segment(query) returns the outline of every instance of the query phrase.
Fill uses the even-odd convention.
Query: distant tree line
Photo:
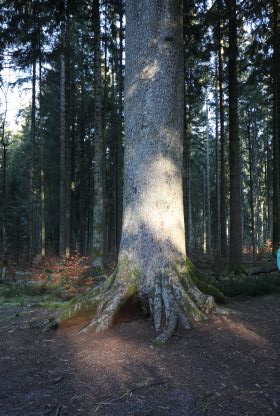
[[[61,0],[55,1],[37,0],[17,1],[7,0],[1,2],[0,25],[0,57],[2,70],[6,65],[27,75],[32,89],[32,98],[29,106],[21,110],[19,117],[20,128],[17,132],[9,131],[4,112],[1,116],[0,153],[0,176],[1,208],[0,246],[3,257],[28,260],[31,265],[35,256],[57,255],[67,257],[74,253],[92,256],[94,266],[102,268],[108,259],[116,259],[119,247],[122,222],[123,154],[125,143],[123,113],[125,50],[125,10],[122,0]],[[207,253],[210,258],[228,258],[233,269],[242,265],[242,251],[246,249],[254,256],[271,241],[274,252],[280,238],[280,8],[278,0],[263,1],[216,0],[209,5],[202,1],[184,0],[185,127],[184,148],[184,200],[187,253]],[[24,87],[25,78],[19,76],[18,85]],[[0,80],[3,89],[6,83],[3,76]],[[6,96],[1,93],[2,109]]]

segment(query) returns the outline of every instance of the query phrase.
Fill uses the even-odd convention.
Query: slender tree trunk
[[[254,239],[255,253],[258,253],[260,244],[261,225],[260,221],[262,216],[260,198],[260,177],[258,170],[257,149],[258,135],[257,120],[256,109],[252,107],[252,118],[251,135],[250,139],[251,143],[251,156],[252,166],[251,164],[252,172],[252,187],[253,197],[254,205],[253,203],[254,225],[254,232],[255,236]]]
[[[271,183],[269,171],[270,170],[271,160],[270,155],[271,157],[271,147],[269,141],[269,137],[267,137],[265,143],[265,152],[266,156],[265,165],[265,191],[266,201],[267,213],[266,234],[265,238],[267,239],[271,239],[272,233],[272,216],[271,211],[272,213],[271,194]]]
[[[73,89],[73,85],[71,81],[73,69],[73,61],[70,54],[71,48],[71,41],[72,37],[71,30],[69,6],[69,0],[64,0],[65,20],[64,29],[65,27],[64,36],[64,49],[65,71],[65,258],[70,257],[71,253],[71,238],[74,237],[71,233],[72,229],[71,219],[72,211],[72,207],[74,204],[74,196],[72,199],[72,192],[74,192],[74,182],[72,177],[73,147],[75,131],[74,127],[75,123],[72,123],[73,108],[75,107]]]
[[[117,187],[116,193],[117,199],[117,222],[116,226],[117,234],[117,246],[119,250],[120,239],[121,237],[122,222],[123,200],[123,87],[123,48],[124,36],[123,17],[124,13],[123,8],[123,1],[119,0],[119,21],[120,25],[119,32],[119,40],[120,44],[119,49],[118,81],[118,117],[119,121],[117,151],[117,179],[116,183]]]
[[[211,206],[210,183],[210,160],[209,137],[209,124],[208,107],[206,102],[206,171],[205,169],[206,177],[206,231],[206,251],[211,257],[212,251],[212,246],[211,225]]]
[[[9,86],[4,92],[4,103],[5,109],[2,115],[1,132],[0,140],[0,144],[3,150],[1,163],[2,173],[2,202],[1,200],[2,206],[2,210],[1,214],[2,218],[2,225],[1,229],[2,233],[2,242],[1,240],[2,246],[2,254],[3,252],[2,261],[2,269],[1,280],[4,281],[5,279],[6,270],[8,266],[8,261],[7,256],[8,252],[7,237],[7,189],[6,185],[7,179],[6,181],[7,175],[7,154],[8,142],[5,137],[5,132],[6,122],[8,107],[8,92]]]
[[[45,142],[42,123],[42,70],[41,53],[40,49],[39,64],[39,112],[39,123],[40,145],[40,209],[41,213],[40,218],[41,219],[40,226],[40,235],[41,245],[40,243],[41,251],[41,257],[44,262],[46,251],[46,240],[45,217]]]
[[[215,159],[216,165],[216,212],[215,243],[215,255],[219,258],[221,255],[221,224],[220,217],[221,219],[220,208],[221,199],[220,192],[220,151],[219,128],[219,117],[218,94],[218,85],[216,85],[215,94],[215,126],[216,148],[216,161]],[[216,77],[217,81],[216,84],[218,84],[218,77],[217,64],[216,67]]]
[[[192,232],[191,209],[191,192],[190,179],[191,181],[190,174],[190,158],[191,136],[191,123],[189,115],[186,114],[185,117],[184,140],[183,159],[183,163],[184,181],[183,185],[184,189],[184,215],[186,227],[185,229],[186,238],[185,236],[187,254],[190,254],[192,247]]]
[[[2,199],[2,250],[3,254],[2,261],[2,267],[1,280],[5,282],[6,269],[7,271],[8,264],[7,253],[8,255],[7,236],[7,199],[6,184],[7,162],[7,145],[3,140],[1,144],[2,144],[3,150],[3,176]],[[3,127],[3,137],[4,139],[4,132],[5,124]]]
[[[238,119],[238,99],[237,92],[238,88],[237,77],[237,56],[238,52],[237,45],[237,21],[236,0],[228,1],[229,25],[229,160],[230,182],[230,268],[233,270],[237,270],[241,267],[242,261],[242,219],[241,196],[241,179],[240,156],[240,145]]]
[[[100,34],[100,22],[99,1],[93,0],[93,19],[94,41],[94,78],[95,100],[94,116],[95,124],[95,131],[94,138],[95,142],[94,169],[94,201],[93,224],[92,262],[94,267],[103,269],[104,264],[104,226],[105,221],[104,185],[105,180],[104,139],[104,133],[103,129],[104,125],[103,116],[103,93],[101,65]]]
[[[272,70],[273,84],[273,238],[272,236],[273,244],[273,254],[277,250],[280,239],[280,6],[278,0],[273,0],[272,4],[273,6],[272,24],[273,34],[273,66]]]
[[[29,209],[28,230],[29,240],[28,238],[29,243],[28,248],[28,261],[29,265],[32,265],[33,258],[34,242],[34,163],[35,141],[35,137],[36,131],[35,133],[36,113],[36,61],[35,58],[32,67],[32,94],[31,117],[31,122],[30,141],[31,145],[30,168],[29,196]]]
[[[60,53],[60,206],[59,219],[60,217],[59,226],[59,254],[61,257],[65,256],[66,248],[66,218],[65,214],[66,210],[66,174],[65,176],[66,169],[65,138],[66,122],[65,117],[66,113],[65,104],[65,65],[64,42],[64,32],[66,30],[62,27],[62,49]]]
[[[225,154],[225,131],[224,124],[225,126],[224,115],[224,82],[223,53],[224,55],[223,48],[222,25],[221,10],[221,0],[218,0],[218,12],[219,16],[218,31],[218,65],[219,101],[220,123],[220,217],[221,239],[221,255],[226,258],[227,254],[227,228],[226,221],[227,217],[226,212],[226,177]]]
[[[187,68],[186,61],[186,48],[184,48],[184,125],[183,148],[183,173],[184,171],[183,181],[184,212],[185,230],[185,237],[186,251],[188,255],[191,253],[193,246],[192,229],[191,196],[191,171],[190,166],[191,144],[191,135],[192,127],[191,123],[192,119],[191,110],[191,104],[187,102],[187,94],[190,87],[189,82],[190,77],[191,79],[191,68]],[[184,31],[187,23],[183,20],[184,27]],[[186,34],[184,33],[184,41],[186,41]]]
[[[248,138],[249,160],[249,166],[250,188],[250,208],[251,220],[252,246],[253,260],[255,260],[256,251],[255,242],[255,225],[254,204],[254,188],[253,173],[253,169],[252,164],[253,166],[252,147],[251,126],[251,119],[250,112],[248,112],[248,117],[247,134]]]
[[[83,62],[83,69],[81,83],[80,108],[80,127],[79,132],[80,136],[80,140],[79,171],[79,178],[80,182],[79,191],[79,219],[80,239],[79,250],[82,255],[84,255],[86,251],[86,232],[87,224],[85,196],[86,196],[86,166],[85,139],[85,82],[85,65]],[[84,47],[84,41],[82,38],[82,51]]]

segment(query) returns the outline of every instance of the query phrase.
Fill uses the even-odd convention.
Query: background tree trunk
[[[212,246],[211,223],[211,200],[210,177],[210,158],[209,135],[209,125],[208,106],[206,102],[206,167],[205,171],[206,175],[206,200],[205,198],[206,204],[206,250],[207,254],[211,256],[212,254]]]
[[[221,0],[218,0],[217,4],[218,8],[218,72],[219,94],[219,102],[220,124],[220,217],[221,239],[221,256],[226,257],[228,252],[227,248],[228,244],[227,242],[226,221],[227,216],[226,213],[226,191],[225,158],[225,144],[224,111],[224,76],[223,59],[224,55],[223,46],[222,21],[222,7]]]
[[[42,118],[42,66],[41,47],[40,43],[39,50],[39,123],[40,145],[40,239],[41,257],[43,261],[46,254],[46,239],[45,216],[45,140],[43,131]]]
[[[122,222],[123,204],[123,83],[123,46],[124,38],[123,15],[124,13],[123,8],[123,1],[119,0],[119,21],[120,25],[119,32],[119,40],[120,44],[119,51],[118,76],[118,129],[117,154],[116,160],[117,164],[117,177],[116,184],[117,188],[116,191],[117,213],[116,217],[117,221],[116,225],[117,239],[117,249],[119,249],[120,240],[121,236]]]
[[[94,116],[95,123],[94,142],[94,147],[95,151],[94,156],[94,200],[93,223],[92,250],[92,261],[94,267],[103,269],[104,263],[104,248],[105,212],[104,193],[105,175],[104,144],[103,97],[102,75],[101,68],[100,32],[100,20],[99,1],[94,0],[92,4],[94,39],[94,87],[95,93]]]
[[[255,260],[256,251],[255,242],[255,225],[254,204],[254,191],[253,170],[253,161],[252,148],[251,119],[251,115],[249,110],[248,112],[248,122],[247,129],[248,139],[249,161],[249,169],[250,191],[250,203],[251,225],[251,230],[252,248],[253,260]]]
[[[229,20],[229,159],[230,181],[230,254],[229,258],[230,268],[233,270],[237,270],[241,267],[242,259],[242,230],[241,185],[240,152],[240,143],[238,127],[238,98],[237,93],[238,89],[237,78],[237,55],[238,51],[237,46],[237,19],[236,0],[227,1],[228,6]]]
[[[60,205],[59,209],[60,213],[59,222],[59,256],[65,256],[66,246],[66,218],[65,214],[66,210],[66,194],[65,192],[66,186],[65,165],[66,167],[65,152],[65,131],[66,127],[65,114],[65,62],[64,45],[64,41],[62,41],[62,49],[60,53],[60,195],[59,199]],[[64,29],[62,29],[62,39],[64,39]]]
[[[273,252],[275,253],[278,247],[278,243],[280,239],[280,8],[278,0],[273,0],[272,31],[273,29],[273,66],[272,70],[273,84],[273,238],[272,236],[273,244]]]
[[[36,60],[34,57],[34,61],[32,67],[32,93],[31,116],[31,121],[30,140],[31,148],[30,153],[31,151],[30,160],[30,171],[29,194],[29,207],[28,230],[28,261],[29,265],[32,265],[33,258],[34,242],[34,168],[35,138],[36,130],[35,132],[36,116]]]

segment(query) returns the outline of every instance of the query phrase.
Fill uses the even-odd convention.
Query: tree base
[[[159,344],[167,341],[175,331],[180,322],[185,329],[191,329],[191,321],[199,321],[207,318],[208,313],[216,309],[216,305],[213,297],[201,292],[194,282],[199,277],[195,275],[196,270],[192,264],[178,265],[172,267],[168,266],[161,269],[159,273],[152,279],[153,286],[144,283],[138,270],[128,267],[127,261],[126,265],[118,266],[117,270],[105,281],[101,283],[88,294],[72,302],[62,315],[60,321],[65,320],[84,313],[91,313],[93,318],[80,329],[83,333],[91,328],[97,333],[106,331],[115,324],[124,306],[128,304],[133,299],[138,299],[143,315],[151,317],[155,328],[159,334],[156,339]]]

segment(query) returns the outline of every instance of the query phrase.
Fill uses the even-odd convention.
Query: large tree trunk
[[[193,283],[196,278],[195,269],[186,257],[182,183],[183,127],[183,48],[181,0],[170,0],[160,3],[154,0],[142,0],[137,2],[127,2],[126,80],[125,95],[125,125],[124,186],[124,209],[122,233],[117,270],[105,283],[93,293],[91,300],[97,307],[95,318],[86,327],[94,326],[96,331],[103,331],[112,325],[121,307],[132,298],[137,298],[144,309],[152,315],[155,328],[161,332],[157,339],[162,343],[172,335],[179,321],[187,328],[191,327],[188,319],[199,320],[214,306],[213,298],[202,293]]]

